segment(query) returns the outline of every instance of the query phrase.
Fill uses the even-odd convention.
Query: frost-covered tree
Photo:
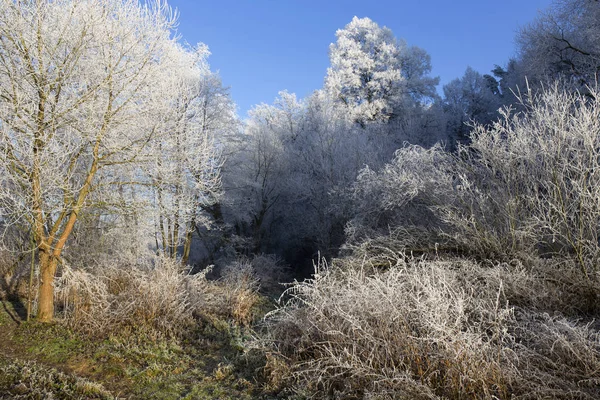
[[[305,249],[312,248],[313,252],[320,251],[325,255],[334,255],[343,240],[343,228],[347,220],[348,205],[346,190],[356,177],[357,171],[370,161],[375,164],[384,141],[375,141],[370,132],[359,128],[345,111],[339,108],[325,91],[316,91],[305,100],[302,129],[293,141],[285,142],[287,155],[292,160],[290,169],[294,177],[295,202],[288,220],[288,226],[297,228],[295,242]]]
[[[499,93],[494,93],[498,85],[497,81],[491,81],[468,66],[462,78],[455,79],[443,87],[444,95],[443,106],[447,121],[447,134],[454,146],[457,143],[467,143],[470,131],[472,128],[468,125],[473,123],[488,124],[500,115],[496,112],[500,106],[500,100]]]
[[[522,29],[517,38],[520,59],[523,64],[524,73],[531,81],[538,80],[553,80],[558,78],[572,82],[578,89],[588,85],[594,85],[598,80],[600,72],[600,3],[596,0],[556,0],[550,9],[543,13],[533,22]]]
[[[190,254],[193,234],[198,224],[205,222],[207,217],[203,212],[217,201],[220,193],[220,170],[221,162],[216,150],[216,141],[223,135],[235,128],[236,122],[234,106],[227,92],[222,86],[219,77],[211,72],[207,63],[208,49],[201,44],[193,52],[178,48],[177,61],[168,80],[172,90],[161,101],[162,111],[157,119],[155,129],[169,133],[165,136],[159,136],[151,143],[153,163],[149,170],[152,192],[152,207],[155,212],[156,247],[160,251],[174,258],[179,254],[179,246],[183,244],[182,261],[187,262]]]
[[[391,115],[397,92],[397,86],[402,78],[399,62],[400,46],[389,28],[381,28],[374,22],[368,18],[355,18],[344,28],[336,32],[337,42],[330,45],[330,56],[331,66],[328,70],[325,84],[328,91],[336,94],[339,101],[351,109],[357,120],[366,121],[387,119]]]
[[[289,168],[290,160],[286,157],[283,141],[293,140],[300,130],[299,123],[302,107],[295,95],[282,91],[273,105],[262,104],[255,107],[249,112],[250,118],[245,127],[244,133],[238,142],[230,142],[228,151],[231,155],[224,166],[224,184],[228,193],[227,197],[232,209],[233,219],[239,234],[249,237],[251,241],[251,251],[259,252],[267,250],[267,243],[273,223],[279,219],[279,210],[284,201],[284,196],[290,192],[286,189],[289,183]]]
[[[324,88],[336,99],[348,109],[354,119],[362,125],[371,121],[385,121],[401,110],[403,102],[409,99],[413,101],[426,101],[435,95],[435,86],[439,80],[427,76],[431,69],[430,59],[426,52],[416,47],[408,47],[405,42],[395,38],[390,29],[380,26],[368,18],[354,18],[346,27],[336,32],[337,42],[330,45],[330,58],[331,66],[328,70]]]
[[[260,105],[251,112],[251,118],[246,127],[245,140],[225,163],[224,178],[227,196],[232,206],[229,214],[233,214],[239,233],[251,239],[250,251],[258,252],[280,252],[290,260],[300,263],[318,251],[328,255],[334,254],[342,243],[344,236],[344,226],[350,214],[350,203],[347,192],[358,172],[365,164],[380,165],[384,159],[381,155],[388,151],[390,142],[376,137],[381,134],[374,123],[365,129],[356,125],[353,120],[325,91],[317,91],[301,102],[295,95],[281,91],[273,105]]]
[[[170,92],[171,88],[163,84],[170,72],[169,50],[173,45],[171,31],[174,21],[170,10],[163,1],[147,1],[143,6],[136,0],[37,0],[1,0],[0,5],[0,180],[0,212],[4,225],[22,223],[29,227],[34,236],[38,252],[41,282],[39,293],[38,319],[49,322],[53,317],[53,283],[59,261],[77,221],[89,206],[99,175],[105,176],[105,186],[119,187],[119,182],[110,181],[111,176],[120,179],[124,174],[110,171],[131,169],[147,154],[147,144],[156,133],[152,128],[155,117],[154,100]]]

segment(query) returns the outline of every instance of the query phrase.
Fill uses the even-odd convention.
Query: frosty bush
[[[447,222],[454,224],[466,238],[483,238],[481,231],[489,232],[498,243],[512,250],[530,251],[534,249],[547,254],[567,253],[574,256],[584,274],[597,271],[597,264],[600,248],[598,241],[600,216],[600,105],[596,100],[600,94],[599,89],[590,89],[590,94],[571,93],[561,90],[557,84],[535,94],[530,92],[520,98],[525,112],[513,116],[509,109],[503,112],[503,118],[488,129],[481,126],[475,126],[470,147],[461,149],[459,155],[463,161],[463,187],[468,196],[462,196],[463,202],[470,202],[471,208],[459,210],[454,207],[442,208]],[[467,168],[473,171],[470,175]]]
[[[313,398],[376,398],[380,399],[413,398],[509,398],[513,396],[525,398],[596,398],[600,392],[593,383],[600,379],[600,343],[597,331],[576,318],[552,317],[544,310],[559,302],[560,292],[555,291],[553,285],[518,265],[501,264],[492,269],[466,260],[428,261],[411,259],[398,253],[395,265],[382,271],[377,268],[378,261],[363,256],[335,260],[331,268],[321,266],[312,280],[294,284],[289,290],[290,299],[266,318],[267,333],[261,341],[268,354],[267,374],[275,386],[288,387]]]
[[[255,308],[261,299],[257,292],[259,283],[250,265],[244,264],[233,264],[224,272],[222,280],[210,281],[205,278],[210,268],[191,276],[180,262],[168,257],[155,257],[151,263],[116,265],[101,265],[91,270],[77,269],[64,266],[62,274],[58,281],[56,293],[58,306],[62,309],[62,321],[74,329],[93,336],[120,335],[135,332],[140,332],[152,338],[176,338],[186,333],[197,324],[199,319],[211,321],[216,318],[246,325],[253,321]]]
[[[440,221],[433,213],[432,206],[445,203],[452,194],[454,161],[451,156],[439,144],[427,150],[417,145],[404,144],[406,145],[395,152],[394,159],[377,172],[366,167],[361,171],[353,188],[353,196],[355,204],[355,217],[346,230],[350,242],[355,242],[378,233],[389,234],[389,230],[395,230],[396,236],[402,235],[407,245],[418,246],[415,239],[425,246],[440,226]],[[399,227],[409,231],[403,232]]]
[[[369,229],[393,231],[397,235],[404,230],[411,246],[410,237],[418,230],[420,247],[431,247],[440,241],[440,232],[447,239],[447,243],[462,251],[485,258],[507,260],[514,258],[531,260],[535,256],[567,256],[575,259],[583,273],[588,277],[596,273],[600,247],[598,243],[600,216],[600,106],[597,101],[600,91],[591,88],[586,94],[564,92],[558,84],[536,93],[529,92],[521,97],[523,111],[515,114],[509,109],[501,110],[502,118],[491,126],[474,125],[470,145],[459,147],[457,154],[451,156],[436,146],[428,150],[410,145],[397,151],[394,160],[377,173],[364,168],[353,190],[359,207],[348,233],[369,237]]]
[[[73,328],[91,335],[101,336],[138,330],[148,334],[152,337],[176,337],[183,333],[193,321],[190,309],[188,286],[185,280],[194,279],[202,280],[203,276],[190,276],[184,273],[180,263],[169,258],[157,257],[152,265],[104,265],[89,271],[64,267],[63,273],[58,282],[56,293],[57,303],[62,306],[64,321]]]

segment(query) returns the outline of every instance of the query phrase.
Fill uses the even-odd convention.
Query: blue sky
[[[191,44],[202,42],[208,45],[212,54],[209,61],[213,70],[219,70],[224,86],[229,86],[241,118],[251,107],[262,102],[272,103],[278,92],[285,89],[303,98],[322,86],[328,64],[328,45],[335,41],[335,32],[350,22],[353,16],[368,17],[393,31],[396,37],[405,39],[407,43],[425,49],[432,57],[433,75],[442,78],[440,86],[462,75],[468,65],[482,73],[487,73],[497,64],[504,65],[515,52],[514,36],[519,27],[533,20],[539,11],[546,9],[552,0],[505,0],[501,1],[479,0],[452,1],[446,0],[333,1],[329,0],[228,0],[212,1],[190,0],[169,0],[169,4],[180,13],[178,31],[183,40]]]

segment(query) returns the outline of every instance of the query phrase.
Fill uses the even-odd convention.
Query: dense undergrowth
[[[525,268],[520,262],[488,264],[462,259],[419,259],[399,254],[394,258],[386,255],[393,264],[382,270],[379,258],[352,257],[335,260],[331,266],[322,265],[313,279],[295,284],[286,292],[290,297],[282,307],[267,316],[268,334],[261,343],[269,349],[267,369],[273,385],[319,398],[452,398],[570,398],[595,399],[600,395],[600,336],[594,317],[598,315],[599,286],[582,280],[576,267],[547,260],[534,268]]]

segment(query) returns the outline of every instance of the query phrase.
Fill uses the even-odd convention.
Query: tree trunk
[[[40,322],[51,322],[54,314],[54,282],[55,274],[57,269],[58,259],[48,252],[40,252],[39,260],[40,264],[40,269],[41,281],[39,289],[38,310],[37,317]]]
[[[183,265],[187,265],[189,258],[193,237],[193,230],[189,229],[189,226],[186,234],[186,238],[184,244],[182,259],[182,263]],[[194,224],[195,226],[195,221]]]

